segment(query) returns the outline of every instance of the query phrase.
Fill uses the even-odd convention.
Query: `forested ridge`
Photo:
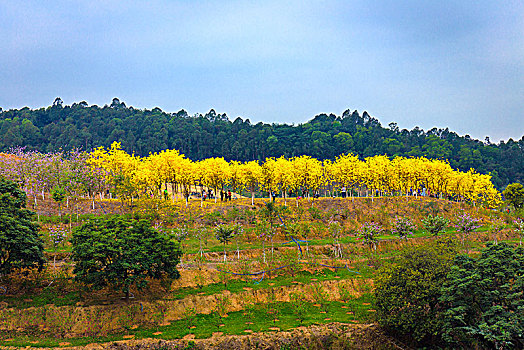
[[[249,119],[236,118],[232,122],[226,114],[216,113],[213,109],[204,115],[198,114],[191,116],[184,110],[174,113],[167,113],[158,108],[152,110],[129,107],[115,98],[110,105],[101,107],[83,102],[66,105],[57,97],[52,106],[33,110],[27,107],[20,109],[0,110],[0,152],[20,146],[44,152],[77,148],[88,150],[101,146],[108,146],[115,141],[121,142],[123,149],[141,156],[167,149],[177,149],[191,159],[196,160],[212,157],[223,157],[227,160],[262,160],[269,157],[308,155],[320,159],[333,159],[341,154],[349,152],[364,157],[380,154],[411,157],[425,156],[429,158],[447,159],[452,167],[464,171],[474,167],[479,173],[492,173],[493,183],[500,189],[513,182],[524,182],[524,136],[518,141],[510,140],[496,144],[487,139],[483,142],[467,136],[463,137],[449,130],[435,128],[425,131],[416,126],[413,130],[399,129],[394,122],[384,128],[379,121],[365,112],[346,110],[340,117],[333,114],[319,114],[306,123],[296,125],[280,124],[251,123]]]

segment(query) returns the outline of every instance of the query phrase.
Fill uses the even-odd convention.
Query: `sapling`
[[[258,237],[259,238],[260,238],[262,242],[263,254],[263,262],[266,263],[265,245],[265,241],[267,237],[268,226],[267,225],[265,221],[262,221],[255,224],[255,231]]]
[[[191,334],[193,327],[195,324],[197,313],[195,308],[193,307],[186,307],[184,310],[183,314],[185,321],[186,326]]]
[[[66,197],[66,192],[64,188],[62,187],[56,186],[51,190],[51,195],[53,199],[58,205],[59,216],[61,219],[61,208],[62,204]]]
[[[187,227],[178,227],[180,228],[175,228],[172,232],[173,236],[175,239],[179,244],[182,250],[183,253],[184,249],[184,246],[182,242],[189,236],[189,232]]]
[[[380,224],[371,222],[365,222],[360,228],[358,234],[361,237],[358,239],[363,239],[364,243],[369,247],[372,253],[376,250],[378,242],[378,236],[383,232],[383,228]]]
[[[233,231],[234,229],[233,236],[235,237],[237,254],[237,260],[240,261],[240,252],[239,248],[238,237],[242,235],[244,232],[242,225],[237,224],[233,226]]]
[[[50,242],[52,245],[54,249],[53,260],[53,269],[56,270],[56,255],[57,247],[63,243],[67,238],[67,229],[61,226],[62,225],[57,225],[55,226],[51,226],[49,229],[49,236]]]
[[[397,217],[393,223],[392,232],[394,234],[398,236],[400,240],[407,240],[407,239],[409,235],[413,235],[413,231],[417,228],[409,218],[405,218]]]
[[[307,297],[305,293],[303,292],[298,292],[290,294],[290,299],[291,305],[296,316],[301,326],[303,322],[307,316],[308,310],[307,305]]]
[[[227,313],[228,308],[231,302],[230,297],[227,295],[220,295],[216,297],[216,303],[214,309],[218,317],[217,322],[217,329],[219,328],[221,323],[222,319]]]
[[[337,221],[330,221],[329,226],[329,231],[333,240],[334,253],[335,257],[342,257],[342,251],[340,241],[341,234],[342,232],[342,228],[341,224]]]
[[[204,259],[202,243],[202,241],[206,232],[206,231],[205,227],[201,226],[199,226],[195,229],[194,233],[195,237],[199,240],[199,251],[198,253],[200,258],[200,262],[202,262]]]
[[[465,241],[465,237],[467,236],[477,228],[481,226],[477,225],[477,224],[479,220],[471,217],[468,213],[463,213],[463,214],[459,216],[456,224],[455,227],[460,233],[461,231],[461,242],[463,247],[464,247]]]
[[[311,229],[309,225],[305,223],[301,223],[300,232],[301,237],[305,240],[306,246],[306,255],[309,255],[309,247],[308,242],[309,244],[308,238],[311,232]]]
[[[234,232],[234,228],[231,226],[223,224],[222,224],[215,227],[215,236],[220,243],[224,244],[224,264],[227,260],[226,249],[226,245],[230,242],[233,236]]]
[[[449,220],[443,217],[437,215],[433,216],[432,214],[428,214],[427,218],[421,220],[424,226],[428,232],[434,236],[437,236],[440,232],[444,231],[445,227],[449,224]]]
[[[498,242],[497,238],[498,234],[505,226],[505,224],[503,220],[499,218],[492,220],[490,227],[489,225],[489,230],[493,235],[493,242],[496,246],[498,243]]]

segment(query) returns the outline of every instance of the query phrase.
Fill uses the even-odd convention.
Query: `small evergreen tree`
[[[516,209],[522,208],[524,205],[524,187],[522,184],[518,183],[512,183],[507,186],[505,190],[504,188],[503,194],[506,200]]]
[[[149,222],[142,220],[130,220],[114,216],[106,218],[99,218],[88,221],[75,230],[71,241],[73,248],[72,257],[75,264],[74,272],[76,280],[84,283],[93,288],[98,289],[108,286],[120,289],[129,300],[130,289],[133,285],[139,289],[146,287],[148,278],[173,280],[179,278],[179,273],[176,267],[180,261],[181,254],[179,243],[175,241],[166,233],[160,232],[152,228]]]
[[[226,245],[230,242],[234,235],[235,231],[235,227],[228,225],[223,224],[216,227],[215,228],[215,236],[219,242],[223,243],[224,245],[224,263],[225,263],[227,259],[226,250]]]
[[[444,338],[456,347],[457,345],[468,348],[505,349],[522,349],[524,345],[524,253],[523,247],[513,248],[504,243],[496,245],[491,243],[477,259],[464,255],[457,256],[442,290],[442,296],[440,300],[447,305],[447,311],[443,314],[444,324]]]
[[[39,230],[37,224],[33,220],[35,213],[25,209],[27,197],[25,192],[21,190],[17,184],[0,176],[0,275],[7,274],[15,269],[35,267],[42,268],[45,261],[43,253],[44,249],[43,240],[39,234]]]

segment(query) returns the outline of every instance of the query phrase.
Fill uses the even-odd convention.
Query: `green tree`
[[[460,345],[466,348],[501,349],[522,349],[524,345],[524,251],[523,247],[513,248],[504,243],[496,245],[491,243],[477,259],[464,255],[457,256],[445,283],[442,289],[441,301],[447,304],[447,311],[443,314],[444,324],[444,338],[455,346]]]
[[[230,225],[222,224],[215,227],[215,236],[217,240],[223,244],[224,244],[224,263],[225,263],[227,259],[226,250],[226,246],[232,239],[235,232],[235,227],[234,227]]]
[[[0,177],[0,275],[7,274],[15,269],[35,267],[42,268],[45,261],[43,253],[44,250],[43,241],[39,234],[38,225],[32,221],[35,213],[25,209],[27,197],[25,192],[20,189],[17,184],[13,182]]]
[[[507,201],[516,209],[522,208],[524,205],[524,187],[522,184],[518,183],[511,183],[513,184],[509,184],[503,192],[503,194]]]
[[[51,191],[51,195],[53,199],[58,205],[59,213],[59,217],[61,217],[61,207],[67,195],[65,190],[64,188],[59,186],[55,186]]]
[[[438,235],[440,232],[444,231],[449,222],[450,221],[445,218],[437,215],[433,216],[432,214],[429,214],[426,218],[421,220],[425,228],[428,232],[434,236]]]
[[[181,251],[178,243],[171,239],[168,234],[160,232],[152,228],[149,222],[144,220],[130,220],[114,216],[106,218],[98,218],[86,222],[75,230],[71,241],[73,248],[72,257],[75,264],[75,279],[93,288],[98,289],[108,286],[115,287],[125,293],[126,299],[129,299],[130,289],[133,285],[139,289],[146,287],[148,278],[173,280],[179,278],[179,273],[176,267],[180,261]]]
[[[442,317],[443,309],[439,300],[441,293],[441,288],[451,267],[456,249],[454,242],[450,240],[439,240],[431,245],[414,247],[408,249],[403,252],[397,262],[379,271],[376,281],[375,300],[377,315],[377,322],[387,330],[395,334],[400,335],[416,345],[430,344],[437,345],[440,341],[440,334],[443,324]]]

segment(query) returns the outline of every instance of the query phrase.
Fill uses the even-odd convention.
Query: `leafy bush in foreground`
[[[413,343],[419,344],[436,344],[440,342],[440,333],[443,326],[443,321],[441,315],[444,310],[439,299],[441,295],[441,288],[451,267],[456,250],[454,242],[448,240],[439,240],[431,245],[410,248],[403,252],[398,261],[394,264],[381,270],[376,280],[375,303],[377,314],[377,320],[383,327],[392,332],[403,336]]]
[[[397,263],[380,271],[376,283],[375,299],[377,314],[377,321],[386,329],[416,346],[487,349],[524,349],[524,247],[513,248],[504,243],[488,245],[477,259],[464,255],[454,256],[457,250],[451,242],[438,241],[435,245],[411,248],[403,252]]]

